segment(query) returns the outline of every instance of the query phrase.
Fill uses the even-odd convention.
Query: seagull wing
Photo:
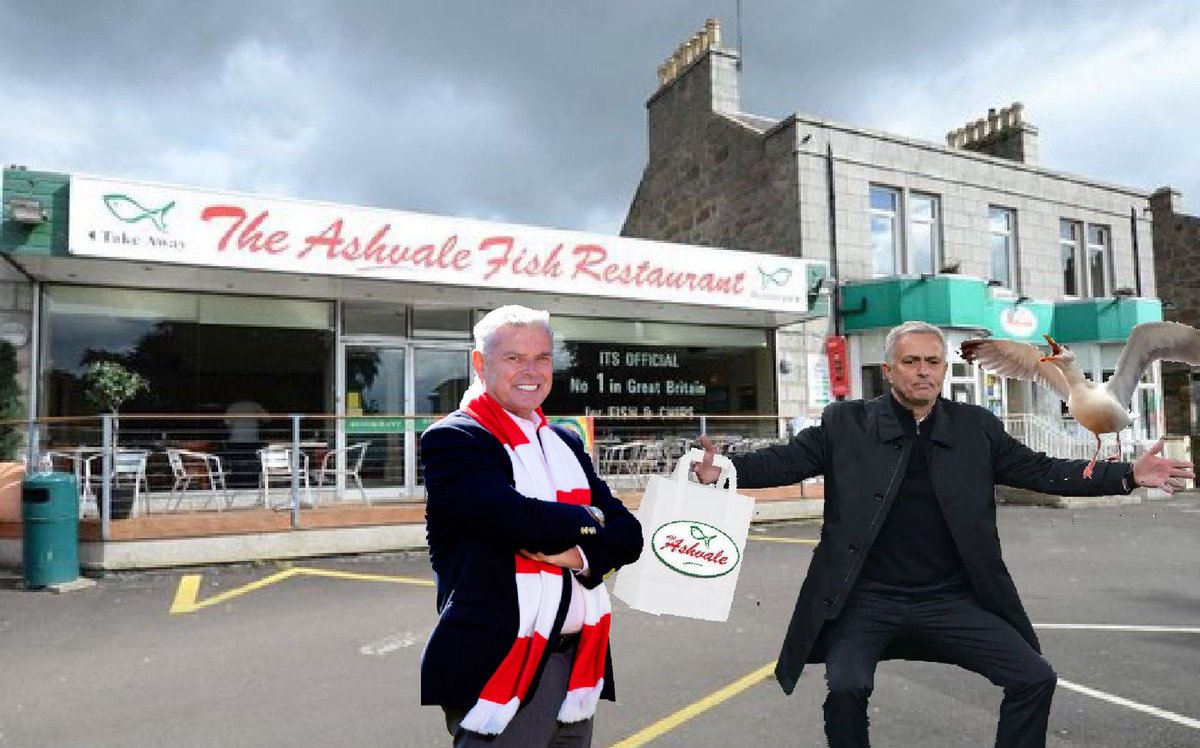
[[[1173,322],[1147,322],[1134,326],[1118,361],[1115,372],[1106,384],[1109,393],[1124,407],[1128,409],[1134,392],[1146,368],[1155,360],[1163,360],[1181,362],[1193,365],[1200,365],[1200,330],[1186,325]]]
[[[965,340],[961,346],[961,354],[966,361],[978,364],[987,371],[1003,376],[1036,382],[1056,394],[1065,402],[1069,397],[1070,393],[1067,381],[1056,365],[1039,360],[1045,355],[1039,348],[1028,343],[988,338]]]

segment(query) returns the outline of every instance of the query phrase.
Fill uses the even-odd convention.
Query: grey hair
[[[531,327],[544,330],[553,342],[553,333],[549,321],[549,312],[542,310],[537,310],[518,305],[508,305],[497,308],[485,315],[473,328],[475,344],[474,349],[487,356],[493,346],[497,331],[503,327]],[[471,383],[461,397],[459,408],[462,408],[485,392],[485,386],[478,376],[473,373]]]
[[[947,350],[947,339],[943,329],[923,321],[907,321],[890,330],[884,340],[884,361],[890,366],[894,365],[894,351],[897,340],[904,335],[913,334],[933,334],[939,338],[944,356]]]
[[[486,315],[472,328],[475,342],[475,349],[486,355],[490,352],[495,338],[495,333],[501,328],[506,326],[539,328],[545,331],[553,342],[553,332],[550,325],[548,311],[538,310],[518,305],[508,305],[497,308]]]

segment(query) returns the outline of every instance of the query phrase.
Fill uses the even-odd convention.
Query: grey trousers
[[[567,724],[557,722],[556,717],[566,692],[575,651],[564,651],[550,654],[537,688],[531,700],[519,711],[501,734],[496,736],[486,736],[463,729],[459,724],[467,712],[463,710],[445,709],[447,729],[453,737],[453,748],[590,748],[592,740],[593,719]]]

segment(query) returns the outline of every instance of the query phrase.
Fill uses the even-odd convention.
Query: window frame
[[[1063,288],[1063,296],[1073,298],[1079,298],[1083,296],[1083,280],[1080,260],[1085,253],[1083,246],[1083,223],[1074,219],[1060,218],[1059,224],[1060,272],[1064,283]],[[1067,271],[1061,267],[1061,263],[1068,246],[1071,252],[1073,264],[1070,274],[1073,288],[1067,288]],[[1071,228],[1072,236],[1064,236],[1064,230],[1067,226]]]
[[[873,183],[869,185],[868,200],[869,229],[871,253],[871,277],[890,277],[900,274],[900,267],[903,257],[903,237],[901,220],[903,216],[903,191],[899,188]],[[876,235],[875,226],[876,219],[888,220],[890,227],[890,269],[882,273],[878,268],[878,262],[882,253],[875,240]],[[876,207],[874,198],[877,193],[890,195],[894,207],[890,211]]]
[[[1083,235],[1085,262],[1082,269],[1084,276],[1084,289],[1089,298],[1103,298],[1112,295],[1115,287],[1113,267],[1112,239],[1113,235],[1111,226],[1106,224],[1088,223]],[[1100,255],[1103,287],[1098,294],[1093,282],[1092,259],[1095,254]],[[1094,229],[1102,232],[1102,243],[1094,244],[1092,240],[1092,233]]]
[[[1014,291],[1019,291],[1019,276],[1017,242],[1017,212],[1015,208],[1000,205],[990,204],[988,208],[988,221],[987,225],[989,264],[989,284],[1002,286]],[[1007,279],[994,278],[996,248],[992,242],[997,238],[1004,239]],[[1003,231],[997,231],[994,226],[994,219],[998,214],[1007,217],[1007,229]]]
[[[905,269],[911,273],[924,273],[937,274],[940,269],[940,260],[942,253],[942,244],[940,196],[932,193],[914,191],[908,193],[906,222],[907,238],[905,256]],[[917,268],[916,255],[917,245],[914,228],[919,225],[929,225],[929,271],[924,271]],[[931,207],[929,220],[918,219],[914,205],[917,200],[928,200]]]

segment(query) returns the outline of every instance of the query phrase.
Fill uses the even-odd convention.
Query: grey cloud
[[[141,0],[1,2],[0,103],[27,101],[35,112],[74,112],[73,121],[0,125],[0,159],[38,167],[184,182],[240,190],[278,189],[298,197],[615,233],[646,160],[645,102],[655,89],[655,68],[710,15],[724,19],[727,45],[735,43],[734,0],[615,0],[599,3],[345,0],[219,0],[186,4]],[[902,134],[934,140],[984,109],[1021,96],[1029,74],[1016,58],[1002,91],[970,90],[971,62],[1007,40],[1036,39],[1047,54],[1072,55],[1093,28],[1110,35],[1148,25],[1167,30],[1186,16],[1186,3],[1013,2],[988,7],[952,0],[910,2],[745,0],[742,105],[747,111],[774,117],[801,110],[865,127],[913,127]],[[1198,188],[1194,153],[1179,163],[1171,148],[1188,130],[1167,120],[1155,142],[1128,146],[1129,153],[1098,155],[1049,145],[1101,124],[1067,123],[1071,132],[1043,132],[1048,166],[1130,186],[1174,183],[1187,194]],[[1115,129],[1100,141],[1122,152],[1130,137]],[[1146,174],[1147,164],[1162,165],[1162,173]],[[59,139],[35,131],[62,129]]]

